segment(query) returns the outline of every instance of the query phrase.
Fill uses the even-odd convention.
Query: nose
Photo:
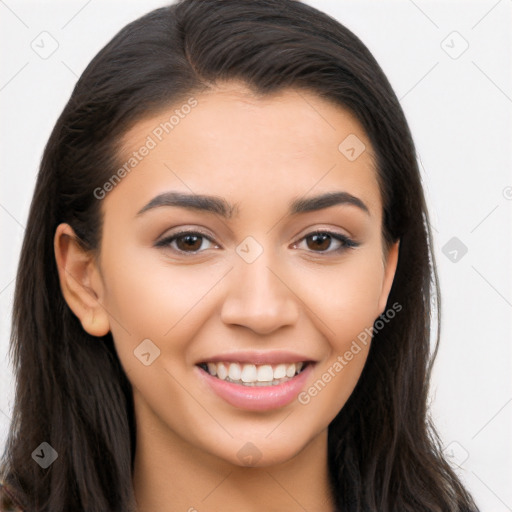
[[[298,321],[302,301],[294,294],[293,283],[287,281],[278,270],[278,267],[267,259],[264,252],[255,262],[247,263],[241,259],[236,263],[236,267],[230,274],[229,288],[221,310],[221,319],[227,325],[237,325],[246,327],[262,335],[269,334],[283,326],[292,326]]]

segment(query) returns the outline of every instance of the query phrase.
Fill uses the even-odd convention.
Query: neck
[[[225,512],[275,512],[284,510],[288,512],[319,511],[325,512],[334,510],[333,499],[329,484],[327,453],[327,429],[321,432],[293,458],[280,464],[264,467],[243,467],[235,465],[188,443],[174,433],[155,425],[138,425],[133,478],[134,490],[139,512],[203,512],[217,510]]]

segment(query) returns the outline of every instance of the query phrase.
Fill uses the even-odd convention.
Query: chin
[[[312,439],[300,439],[296,436],[288,435],[283,439],[282,435],[273,439],[268,437],[268,432],[262,433],[260,437],[253,435],[249,441],[247,436],[241,436],[242,438],[234,439],[229,441],[228,446],[216,447],[215,455],[238,467],[244,467],[265,468],[283,464],[295,458],[311,443]]]

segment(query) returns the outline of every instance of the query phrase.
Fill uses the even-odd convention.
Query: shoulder
[[[20,505],[16,500],[14,491],[9,485],[4,482],[0,481],[0,512],[24,512]]]

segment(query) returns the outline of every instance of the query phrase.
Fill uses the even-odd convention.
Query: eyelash
[[[299,241],[293,244],[295,246],[306,239],[316,235],[327,235],[336,240],[342,244],[338,249],[323,251],[310,251],[319,254],[327,254],[340,253],[348,249],[352,249],[358,247],[360,244],[347,236],[342,234],[326,230],[315,230],[301,238]],[[169,247],[172,243],[179,238],[191,235],[207,239],[210,243],[214,244],[213,240],[207,235],[198,231],[182,231],[164,238],[155,243],[155,247]],[[204,251],[199,250],[193,251],[185,251],[173,248],[172,250],[180,254],[190,254],[194,255]]]

